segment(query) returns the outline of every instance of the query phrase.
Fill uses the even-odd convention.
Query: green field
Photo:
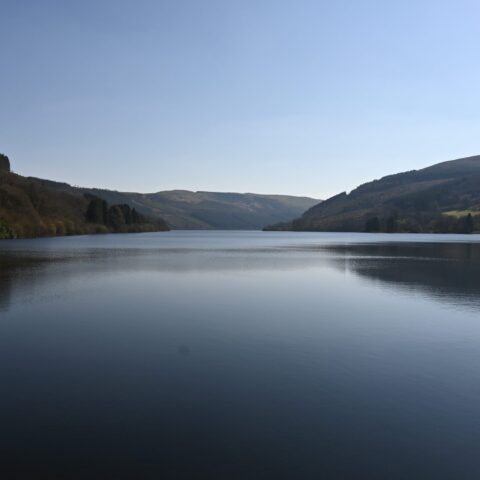
[[[444,214],[445,215],[453,217],[458,218],[464,217],[470,214],[473,216],[478,216],[480,215],[480,211],[478,210],[472,210],[469,209],[465,210],[453,210],[445,212],[443,212]]]

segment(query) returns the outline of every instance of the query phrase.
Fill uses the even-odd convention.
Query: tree
[[[474,229],[474,224],[472,216],[470,212],[465,218],[464,231],[464,233],[469,234],[473,233]]]
[[[396,217],[392,215],[393,216],[388,217],[386,227],[386,229],[388,233],[392,233],[396,232],[397,228],[397,221]]]
[[[9,159],[6,155],[2,154],[0,154],[0,172],[10,172],[10,163]]]
[[[0,239],[3,239],[14,238],[14,233],[7,223],[2,220],[0,220]]]
[[[119,205],[115,205],[110,207],[108,211],[108,225],[112,227],[115,230],[120,230],[126,223],[124,215],[122,209]]]
[[[148,223],[148,219],[141,214],[137,212],[135,208],[133,208],[132,211],[132,223],[135,224]]]
[[[378,217],[374,217],[367,220],[365,226],[365,231],[371,233],[380,231],[380,222]]]
[[[108,207],[107,203],[103,200],[99,198],[93,198],[90,202],[87,208],[86,217],[87,221],[91,223],[95,223],[104,225],[107,221],[107,217]]]
[[[132,216],[132,212],[130,206],[126,204],[122,204],[118,206],[122,211],[125,221],[125,222],[127,225],[131,225],[133,223]]]

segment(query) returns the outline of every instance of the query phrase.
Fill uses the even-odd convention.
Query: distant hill
[[[267,195],[248,193],[226,193],[178,190],[165,191],[145,194],[113,191],[100,189],[78,188],[66,184],[36,179],[51,188],[71,192],[80,192],[94,195],[105,200],[110,203],[119,203],[126,204],[143,214],[153,218],[163,218],[173,229],[261,229],[267,224],[292,220],[320,201],[312,198],[281,195]]]
[[[352,231],[356,232],[369,231],[396,232],[469,233],[480,230],[480,155],[441,163],[426,168],[387,176],[360,186],[348,194],[344,192],[310,208],[299,218],[291,222],[282,223],[266,227],[267,230],[324,231]]]
[[[102,233],[117,233],[155,231],[164,231],[169,229],[166,223],[158,218],[152,220],[125,204],[110,205],[105,201],[95,196],[84,192],[64,189],[52,188],[45,182],[30,178],[23,177],[10,172],[10,163],[6,155],[0,155],[0,239],[11,238],[23,238]]]
[[[319,201],[311,198],[294,196],[204,192],[176,190],[147,194],[111,191],[102,189],[74,187],[66,183],[30,177],[24,177],[11,172],[10,161],[6,155],[0,154],[0,238],[34,237],[38,236],[110,232],[126,232],[177,229],[261,229],[267,224],[291,220]]]

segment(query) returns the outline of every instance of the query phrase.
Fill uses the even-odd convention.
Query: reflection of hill
[[[196,273],[249,272],[276,271],[281,272],[315,268],[326,260],[322,257],[305,252],[271,249],[225,249],[179,248],[142,249],[130,248],[94,249],[75,249],[59,251],[16,251],[0,253],[0,311],[8,310],[12,304],[28,300],[33,295],[37,298],[54,290],[57,294],[69,285],[75,284],[86,286],[92,276],[100,275],[148,272],[162,272],[172,276]]]
[[[12,278],[9,272],[4,272],[2,271],[0,275],[0,312],[8,310],[10,305],[11,292],[12,288],[11,281],[12,283]]]
[[[172,276],[195,273],[250,272],[276,272],[280,275],[290,272],[332,267],[354,273],[361,278],[382,283],[401,291],[421,292],[435,299],[452,304],[468,305],[480,309],[480,244],[456,243],[393,243],[377,244],[310,245],[295,245],[279,247],[253,248],[155,248],[81,248],[28,251],[13,251],[0,253],[0,311],[9,309],[12,304],[46,292],[58,292],[70,285],[88,285],[89,278],[96,275],[148,272],[164,272]]]
[[[23,289],[29,289],[36,281],[36,275],[32,274],[35,271],[37,271],[42,262],[37,259],[23,256],[19,257],[10,255],[0,255],[0,312],[8,310],[11,302],[11,297],[16,287],[20,284]]]
[[[351,245],[333,246],[321,249],[341,257],[333,262],[339,267],[344,268],[364,278],[382,282],[403,290],[420,291],[438,300],[453,304],[467,304],[480,309],[480,244],[459,244],[415,244]]]

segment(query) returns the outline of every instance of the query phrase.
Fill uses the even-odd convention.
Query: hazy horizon
[[[477,22],[480,6],[472,1],[409,1],[394,5],[374,0],[362,2],[269,1],[234,4],[217,1],[196,2],[183,0],[173,3],[148,0],[105,0],[66,4],[57,0],[15,2],[7,0],[0,2],[0,14],[3,20],[1,58],[5,73],[0,80],[0,99],[3,113],[0,122],[0,151],[10,156],[15,172],[79,185],[123,191],[152,192],[168,190],[239,192],[309,196],[321,200],[382,176],[480,153],[477,80],[480,69],[475,57],[480,35]]]

